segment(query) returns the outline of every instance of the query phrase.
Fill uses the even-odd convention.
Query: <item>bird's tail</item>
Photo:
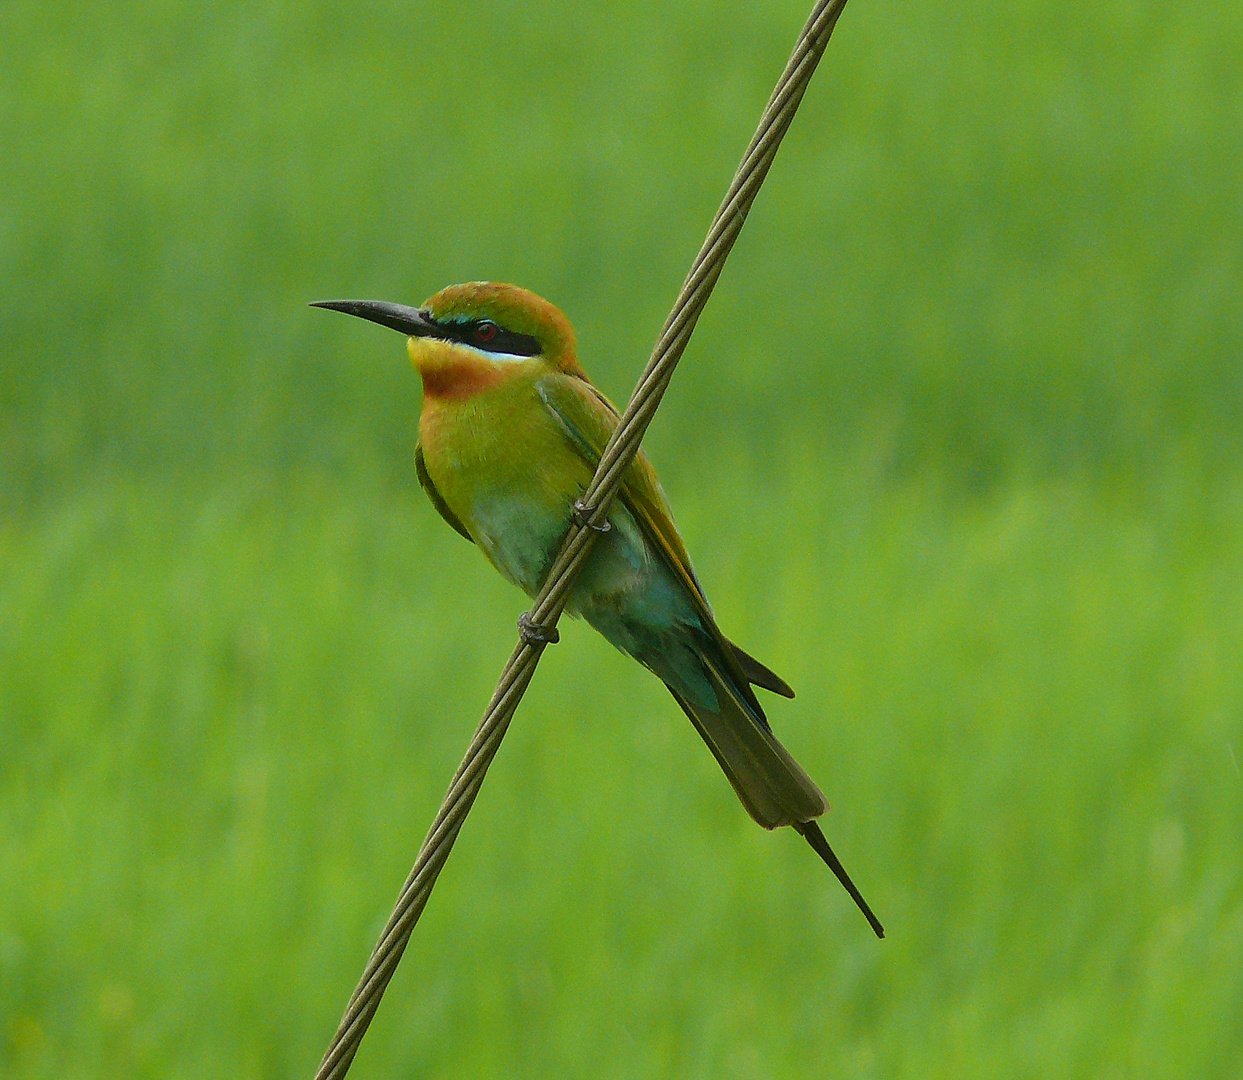
[[[829,809],[818,787],[772,733],[751,689],[730,668],[738,665],[714,663],[715,648],[695,650],[712,694],[681,692],[667,677],[666,684],[711,751],[753,820],[768,829],[789,825],[799,832],[840,881],[879,937],[884,937],[884,929],[832,850],[815,820]],[[784,683],[748,656],[748,661],[785,687]]]
[[[757,823],[767,829],[808,821],[825,813],[829,807],[819,789],[768,728],[761,711],[746,700],[735,679],[703,652],[697,657],[711,692],[705,694],[701,687],[682,689],[666,678],[666,684],[719,763],[745,808]]]
[[[884,928],[855,885],[828,843],[816,820],[793,824],[793,828],[803,836],[815,852],[820,856],[849,894],[869,923],[878,938],[885,938]]]

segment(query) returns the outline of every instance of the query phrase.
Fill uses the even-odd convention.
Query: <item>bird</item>
[[[444,287],[418,307],[380,301],[321,301],[312,305],[362,318],[406,335],[408,355],[422,379],[423,397],[415,456],[416,476],[437,512],[454,530],[477,547],[501,575],[533,598],[539,592],[607,443],[619,420],[618,410],[591,381],[579,363],[575,332],[568,318],[552,303],[520,286],[495,282],[471,282]],[[727,638],[717,624],[651,462],[641,449],[626,471],[615,499],[565,607],[662,680],[712,753],[749,815],[765,830],[788,826],[800,833],[841,882],[879,938],[884,929],[836,856],[816,820],[829,809],[821,791],[775,736],[754,687],[791,699],[795,693],[783,679]],[[539,640],[539,628],[519,623]]]

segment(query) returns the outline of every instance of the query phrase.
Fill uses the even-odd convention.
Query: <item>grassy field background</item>
[[[891,933],[880,943],[797,836],[756,830],[662,687],[577,623],[550,649],[353,1071],[359,1077],[1227,1078],[1243,1076],[1243,18],[1238,4],[1032,1],[932,6],[853,0],[647,442],[724,628],[800,691],[770,710],[777,730],[829,795],[828,833]],[[522,599],[433,514],[412,474],[418,384],[394,335],[304,307],[313,298],[360,296],[415,302],[452,280],[513,279],[554,299],[579,326],[584,364],[614,398],[626,397],[806,12],[800,3],[252,4],[162,0],[59,5],[10,0],[0,7],[0,964],[0,1078],[310,1077],[511,646]]]

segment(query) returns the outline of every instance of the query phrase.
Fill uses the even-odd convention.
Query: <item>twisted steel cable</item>
[[[561,548],[523,626],[521,639],[508,661],[469,748],[455,776],[316,1075],[316,1080],[338,1080],[345,1076],[474,801],[520,701],[533,676],[547,641],[554,640],[555,628],[576,579],[607,516],[622,479],[659,404],[831,36],[846,0],[818,0],[764,111],[759,124],[618,425],[604,451]]]

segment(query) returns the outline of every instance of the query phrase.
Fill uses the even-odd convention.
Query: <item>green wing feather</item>
[[[706,626],[716,629],[715,621],[681,538],[673,522],[671,510],[646,454],[640,449],[624,475],[619,495],[647,536],[685,586]],[[610,401],[592,384],[578,377],[558,374],[542,378],[537,385],[540,396],[579,453],[594,471],[607,442],[619,421],[619,414]]]
[[[415,455],[416,472],[419,482],[435,508],[441,516],[453,529],[470,542],[474,542],[473,538],[459,518],[454,514],[436,488],[427,470],[421,444],[416,444]]]
[[[783,680],[726,639],[716,624],[650,462],[641,451],[623,477],[619,497],[640,526],[647,540],[681,581],[716,649],[701,655],[704,671],[716,694],[719,709],[715,711],[696,706],[670,687],[674,696],[713,753],[750,815],[765,828],[811,820],[828,809],[818,788],[773,735],[751,688],[751,682],[791,697],[793,693]],[[542,378],[536,386],[541,397],[582,458],[594,469],[619,419],[615,408],[588,381],[559,373]]]
[[[780,677],[724,637],[718,627],[673,519],[671,509],[648,458],[641,449],[624,475],[619,495],[646,535],[684,585],[709,633],[717,640],[733,673],[748,693],[751,683],[790,698],[794,693]],[[620,419],[617,409],[593,384],[579,377],[559,374],[543,377],[536,386],[541,397],[584,460],[594,469]],[[752,695],[751,703],[763,717],[762,709]]]
[[[795,692],[780,676],[735,644],[730,643],[735,657],[747,680],[754,685],[759,686],[775,694],[791,699],[795,698]]]
[[[581,456],[594,470],[607,443],[620,419],[616,408],[594,385],[578,377],[560,374],[543,377],[536,386],[540,396]],[[707,610],[706,598],[691,566],[689,556],[673,522],[670,508],[650,463],[644,452],[640,449],[623,478],[621,497],[669,560],[671,566],[684,581],[700,606]]]

